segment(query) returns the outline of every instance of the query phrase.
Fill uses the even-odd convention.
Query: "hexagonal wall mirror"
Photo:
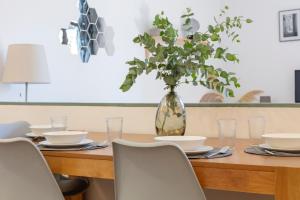
[[[109,41],[112,37],[105,38],[105,35],[113,35],[113,32],[105,33],[105,23],[103,18],[99,16],[95,8],[90,8],[88,4],[87,0],[79,0],[78,3],[79,13],[78,22],[74,21],[70,22],[69,28],[61,28],[59,35],[60,41],[61,44],[69,46],[71,54],[79,55],[83,63],[89,62],[91,55],[97,55],[99,48],[105,48],[106,52],[111,52],[112,46],[112,41]],[[111,28],[107,28],[107,30],[112,30]],[[111,49],[107,49],[108,46]]]

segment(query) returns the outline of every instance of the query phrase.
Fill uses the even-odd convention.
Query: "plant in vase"
[[[184,39],[183,44],[176,43],[180,38],[177,30],[169,20],[163,13],[156,15],[152,25],[159,30],[162,43],[156,42],[155,38],[146,32],[134,38],[133,42],[138,44],[147,50],[151,54],[143,60],[136,58],[127,62],[130,67],[126,78],[120,88],[124,92],[128,91],[135,82],[137,77],[143,73],[148,74],[154,71],[156,72],[156,78],[164,81],[166,86],[165,89],[170,91],[162,100],[158,108],[156,118],[156,130],[158,135],[185,135],[186,119],[184,105],[175,92],[175,88],[182,84],[191,84],[195,86],[200,85],[209,89],[213,89],[230,97],[234,96],[233,88],[239,88],[238,78],[233,73],[217,67],[210,63],[213,60],[221,60],[224,64],[233,63],[238,63],[239,60],[236,54],[230,52],[229,49],[222,44],[224,37],[228,38],[234,43],[240,43],[238,31],[244,23],[250,23],[253,21],[240,16],[232,17],[226,16],[227,5],[215,19],[214,17],[214,25],[209,25],[206,32],[196,32]],[[182,17],[186,30],[191,29],[191,16],[193,16],[191,9],[187,9],[187,12]]]

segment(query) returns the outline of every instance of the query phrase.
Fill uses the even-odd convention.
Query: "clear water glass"
[[[66,130],[67,128],[67,117],[65,116],[56,116],[54,117],[50,117],[51,127],[56,130]]]
[[[236,133],[236,120],[234,119],[220,119],[218,120],[219,134],[219,138],[222,146],[225,146],[234,147],[235,143]]]
[[[107,141],[110,146],[113,141],[113,140],[122,138],[123,120],[123,118],[121,117],[117,117],[113,118],[108,118],[106,119],[107,135]]]
[[[265,118],[261,116],[256,116],[258,117],[253,117],[248,120],[249,134],[250,138],[257,144],[258,144],[262,142],[262,136],[265,132]]]

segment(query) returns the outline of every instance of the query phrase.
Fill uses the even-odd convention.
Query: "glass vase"
[[[181,136],[185,134],[186,124],[186,115],[184,105],[182,101],[178,95],[172,90],[171,90],[161,101],[158,107],[155,124],[156,128],[156,132],[158,136]]]

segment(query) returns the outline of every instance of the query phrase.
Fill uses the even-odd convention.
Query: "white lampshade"
[[[3,73],[2,82],[7,83],[50,83],[47,61],[45,51],[43,45],[29,44],[13,44],[8,47],[7,58]]]

